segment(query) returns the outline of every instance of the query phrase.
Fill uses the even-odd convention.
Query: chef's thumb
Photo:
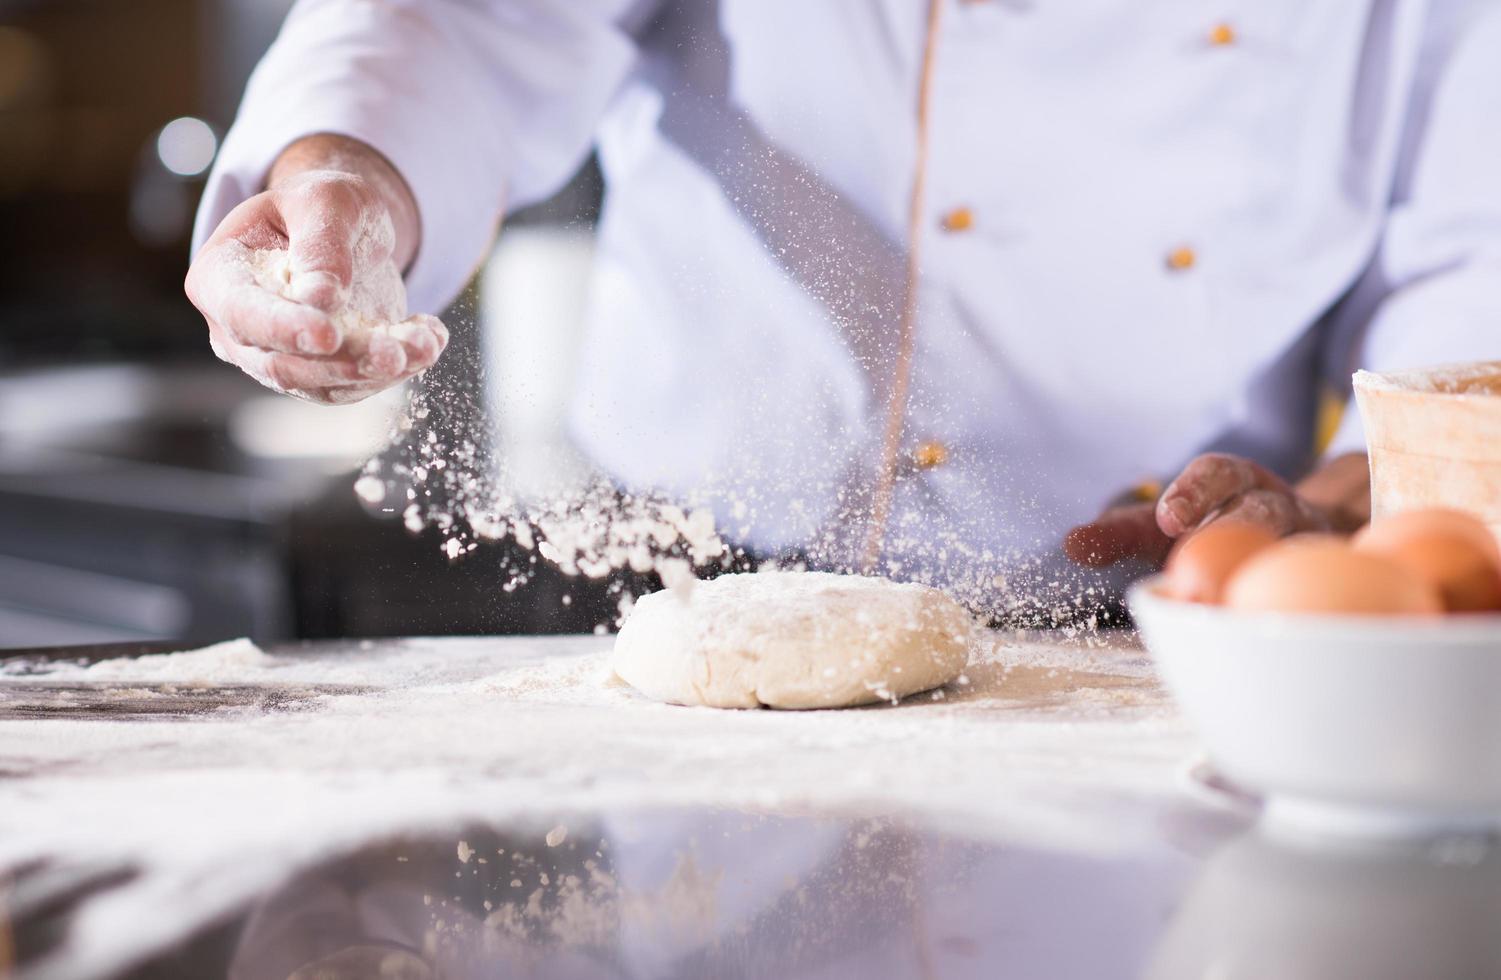
[[[288,238],[289,272],[288,298],[314,307],[327,313],[334,313],[345,304],[352,284],[355,242],[362,218],[358,205],[340,188],[309,184],[300,188],[280,203]]]

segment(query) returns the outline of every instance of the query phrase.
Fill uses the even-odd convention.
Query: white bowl
[[[1367,836],[1405,835],[1501,825],[1501,616],[1401,617],[1249,613],[1171,599],[1161,592],[1159,577],[1139,582],[1130,593],[1130,609],[1165,684],[1205,743],[1214,766],[1233,782],[1266,798],[1265,817],[1274,823]]]

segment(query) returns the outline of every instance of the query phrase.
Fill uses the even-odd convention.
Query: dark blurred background
[[[433,531],[414,536],[392,518],[364,512],[350,489],[361,462],[381,450],[404,392],[348,408],[326,409],[271,395],[210,355],[202,322],[182,294],[193,216],[206,174],[250,71],[279,28],[288,0],[0,0],[0,648],[147,639],[207,641],[246,634],[263,641],[299,637],[576,630],[609,620],[615,604],[604,590],[546,574],[509,594],[500,585],[517,556],[494,544],[450,563]],[[555,459],[562,441],[561,406],[566,398],[599,181],[591,164],[554,200],[509,219],[503,243],[456,307],[444,314],[455,338],[444,360],[422,383],[445,392],[466,425],[487,424],[499,451]],[[519,370],[536,380],[528,404],[508,404],[506,379]]]

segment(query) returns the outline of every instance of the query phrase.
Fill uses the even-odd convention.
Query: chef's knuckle
[[[231,344],[241,346],[248,346],[242,330],[239,327],[235,318],[231,316],[219,318],[218,322],[224,339]]]
[[[1200,455],[1191,460],[1176,483],[1180,486],[1193,485],[1213,476],[1219,467],[1217,461],[1211,455]]]
[[[275,387],[285,389],[294,387],[293,378],[294,373],[291,369],[286,358],[279,356],[275,356],[267,360],[264,370],[265,376],[268,382]]]
[[[1204,470],[1208,473],[1218,476],[1235,474],[1243,468],[1243,460],[1227,454],[1219,453],[1210,453],[1202,456]]]
[[[268,192],[268,196],[274,209],[284,214],[289,205],[307,200],[312,192],[308,182],[297,180],[286,182]]]
[[[1264,490],[1250,493],[1245,496],[1244,514],[1259,523],[1284,531],[1291,530],[1296,525],[1297,513],[1292,500],[1282,494]]]
[[[363,210],[368,202],[369,196],[368,189],[362,179],[354,175],[344,174],[334,174],[322,179],[315,185],[320,203],[342,214],[353,215]]]

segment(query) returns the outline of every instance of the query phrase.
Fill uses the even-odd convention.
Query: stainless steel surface
[[[574,637],[311,645],[273,649],[276,667],[221,684],[123,674],[107,684],[27,658],[0,671],[0,828],[9,801],[88,798],[104,809],[123,802],[139,779],[180,800],[161,833],[224,817],[215,799],[240,779],[265,789],[259,814],[187,835],[166,850],[82,846],[17,855],[15,827],[0,836],[0,857],[23,978],[109,976],[278,978],[400,976],[423,977],[1322,977],[1501,976],[1501,861],[1491,838],[1451,837],[1412,846],[1356,849],[1265,839],[1252,830],[1253,806],[1210,789],[1191,794],[1175,766],[1193,753],[1130,649],[1107,651],[1096,669],[1046,665],[1035,646],[1015,649],[1011,672],[974,670],[975,690],[947,708],[915,700],[901,707],[790,715],[678,709],[541,683],[602,652],[608,640]],[[922,732],[923,749],[998,733],[1024,747],[997,769],[957,796],[906,792],[899,783],[922,780],[896,752],[902,732]],[[708,760],[723,757],[722,790],[692,804],[666,805],[672,761],[639,772],[620,768],[653,724],[668,732],[725,730],[748,743],[730,756],[704,746],[682,754],[702,787]],[[420,745],[425,714],[405,690],[414,684],[441,711],[489,713],[456,730],[521,737],[526,727],[562,718],[567,745]],[[863,792],[809,792],[773,758],[751,774],[746,759],[791,752],[868,762],[834,767]],[[325,746],[336,704],[374,704],[393,741]],[[1009,818],[1040,808],[1089,832],[1040,838]],[[268,727],[307,747],[303,764],[271,753]],[[575,769],[573,790],[523,771],[566,761]],[[333,684],[331,665],[353,671],[369,659],[369,686]],[[153,878],[161,853],[183,859],[191,878]],[[389,778],[390,795],[348,796],[351,785]],[[195,903],[242,894],[219,914],[194,914]],[[82,664],[125,650],[96,647],[68,653]],[[424,816],[371,822],[369,805]],[[412,785],[425,785],[434,805],[411,810]],[[541,673],[510,677],[506,664],[530,665]],[[138,827],[120,827],[120,839],[150,840]],[[62,745],[45,764],[34,756],[50,743]],[[134,936],[99,926],[130,922]],[[986,757],[954,744],[967,761]],[[982,800],[988,782],[1005,790]]]

